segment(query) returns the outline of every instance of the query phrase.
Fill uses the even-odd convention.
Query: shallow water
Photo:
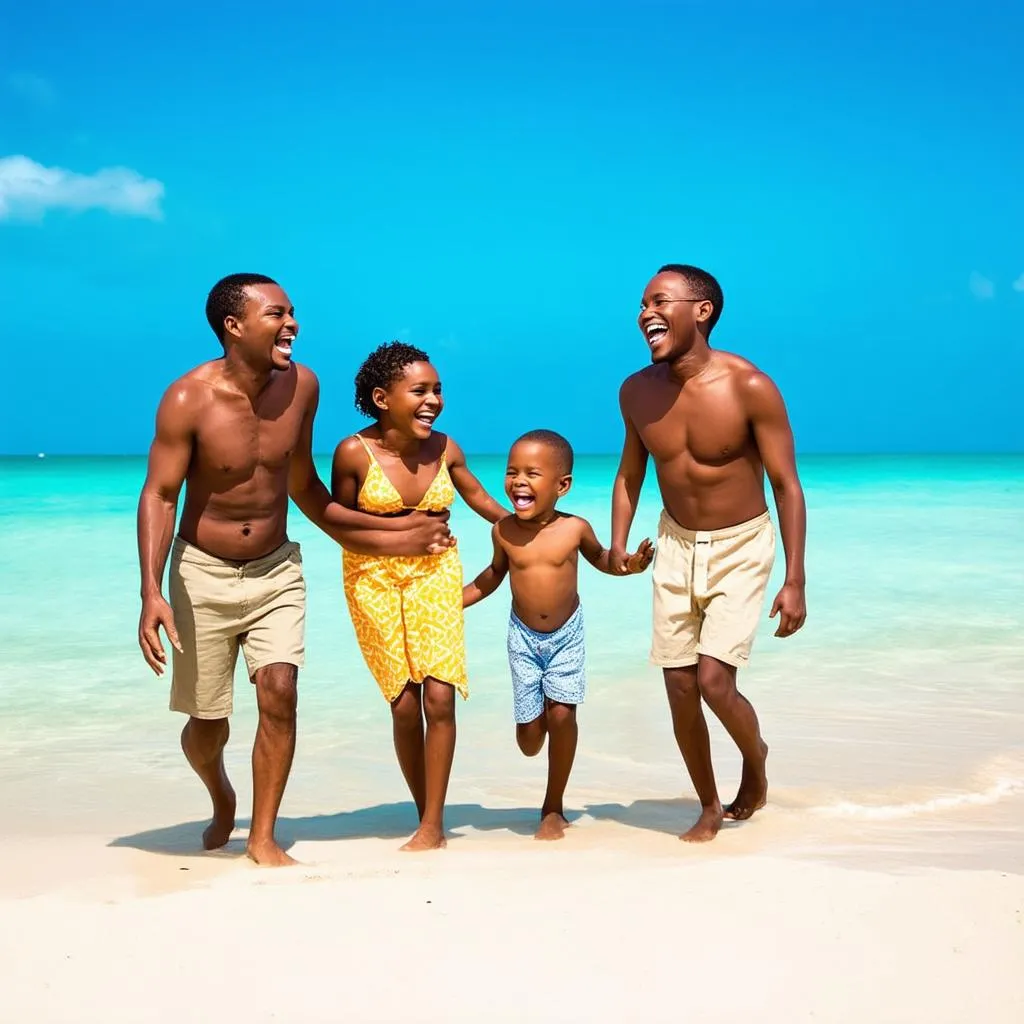
[[[800,463],[809,505],[808,623],[801,635],[775,640],[767,614],[741,687],[758,708],[771,756],[772,803],[755,824],[766,843],[797,852],[867,846],[901,863],[958,863],[1024,870],[1021,830],[1024,778],[1024,457],[807,457]],[[119,835],[205,816],[207,801],[176,746],[181,718],[167,711],[167,682],[152,676],[137,650],[138,582],[133,515],[145,464],[138,458],[0,459],[0,778],[8,834],[89,833]],[[582,565],[581,590],[587,617],[589,696],[580,713],[581,747],[567,799],[590,817],[670,831],[684,827],[692,793],[672,738],[659,673],[646,663],[650,615],[649,578],[612,579]],[[306,667],[301,676],[299,747],[282,814],[307,819],[374,808],[401,833],[409,801],[392,753],[388,712],[359,655],[341,592],[339,551],[293,510],[291,536],[302,544],[309,596]],[[509,598],[506,586],[466,615],[471,699],[459,708],[459,740],[449,802],[468,808],[534,807],[542,794],[544,762],[522,758],[514,744],[504,638]],[[581,457],[564,509],[587,517],[607,543],[615,457]],[[245,806],[255,700],[240,663],[228,764]],[[452,514],[468,579],[489,560],[488,526],[460,506]],[[728,799],[740,773],[738,757],[716,722],[712,725],[719,785]],[[651,486],[646,487],[633,542],[655,530],[659,503]],[[501,487],[503,460],[484,456],[470,462],[493,493]],[[772,586],[778,587],[783,571],[781,548]],[[475,817],[500,829],[502,818]]]

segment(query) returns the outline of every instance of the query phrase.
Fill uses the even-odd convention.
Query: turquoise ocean
[[[771,804],[750,826],[780,850],[872,851],[880,862],[1024,869],[1024,456],[804,457],[800,463],[809,509],[807,626],[796,638],[778,640],[766,615],[741,687],[758,709],[770,753]],[[208,802],[176,745],[182,719],[167,710],[168,679],[152,675],[136,646],[139,595],[134,512],[146,465],[141,457],[0,458],[0,780],[6,832],[10,836],[98,835],[112,840],[204,818]],[[307,664],[300,677],[299,743],[282,810],[282,828],[313,839],[412,831],[409,801],[391,749],[389,714],[357,650],[341,589],[339,549],[293,510],[289,534],[302,545],[308,587]],[[648,664],[650,575],[616,580],[581,565],[581,590],[587,624],[589,696],[580,713],[581,746],[567,801],[579,815],[635,828],[678,833],[691,815],[692,791],[673,741],[659,672]],[[526,760],[515,748],[504,640],[509,602],[507,585],[466,615],[471,698],[459,707],[459,742],[449,795],[449,826],[457,834],[530,822],[543,789],[544,758]],[[607,544],[615,456],[583,456],[563,508],[589,519]],[[245,814],[255,703],[240,660],[228,764]],[[468,579],[489,559],[488,526],[460,504],[452,515]],[[712,725],[720,789],[729,799],[739,777],[739,759],[720,726]],[[652,478],[645,490],[631,542],[654,534],[659,506]],[[470,464],[492,493],[501,495],[504,459],[478,455]],[[781,546],[772,587],[784,573]]]

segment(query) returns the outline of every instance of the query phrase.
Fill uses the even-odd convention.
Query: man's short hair
[[[712,302],[713,311],[708,321],[707,331],[709,335],[720,318],[724,304],[724,296],[718,281],[709,273],[695,266],[682,264],[666,264],[659,269],[658,273],[671,272],[682,276],[687,282],[694,293],[694,297]]]
[[[568,440],[557,432],[545,429],[535,429],[527,432],[517,439],[515,444],[522,442],[532,442],[542,444],[555,453],[561,470],[564,475],[571,475],[573,470],[574,456],[573,448]]]
[[[229,316],[240,318],[244,315],[245,304],[247,300],[246,288],[251,285],[264,284],[277,285],[276,281],[266,275],[250,273],[238,273],[226,276],[215,284],[209,293],[206,304],[206,317],[212,329],[220,342],[224,345],[224,320]]]

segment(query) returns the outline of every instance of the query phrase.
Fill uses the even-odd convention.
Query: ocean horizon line
[[[1011,458],[1024,458],[1024,450],[987,450],[921,451],[901,450],[893,451],[824,451],[797,452],[797,458],[900,459],[912,458],[929,459]],[[79,460],[95,459],[122,460],[147,458],[147,452],[95,452],[85,453],[63,452],[18,452],[14,453],[0,453],[0,461],[30,461],[42,459]],[[576,458],[598,458],[619,457],[620,450],[594,451],[575,449]],[[480,451],[468,450],[467,455],[478,458],[504,457],[508,451]],[[313,454],[314,459],[325,459],[332,457],[332,452],[320,451]]]

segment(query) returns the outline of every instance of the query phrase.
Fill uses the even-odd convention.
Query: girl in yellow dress
[[[456,546],[437,554],[418,556],[361,555],[345,550],[343,557],[344,590],[361,652],[392,712],[395,752],[419,813],[420,826],[403,850],[435,849],[444,846],[443,808],[455,749],[455,691],[468,697],[463,633],[462,568]],[[468,468],[463,452],[453,440],[432,429],[443,408],[440,380],[426,353],[398,341],[378,347],[361,366],[355,380],[355,408],[376,422],[338,444],[332,464],[333,499],[348,507],[384,516],[399,515],[415,510],[443,513],[452,505],[456,490],[472,509],[492,523],[510,514],[489,495]]]

